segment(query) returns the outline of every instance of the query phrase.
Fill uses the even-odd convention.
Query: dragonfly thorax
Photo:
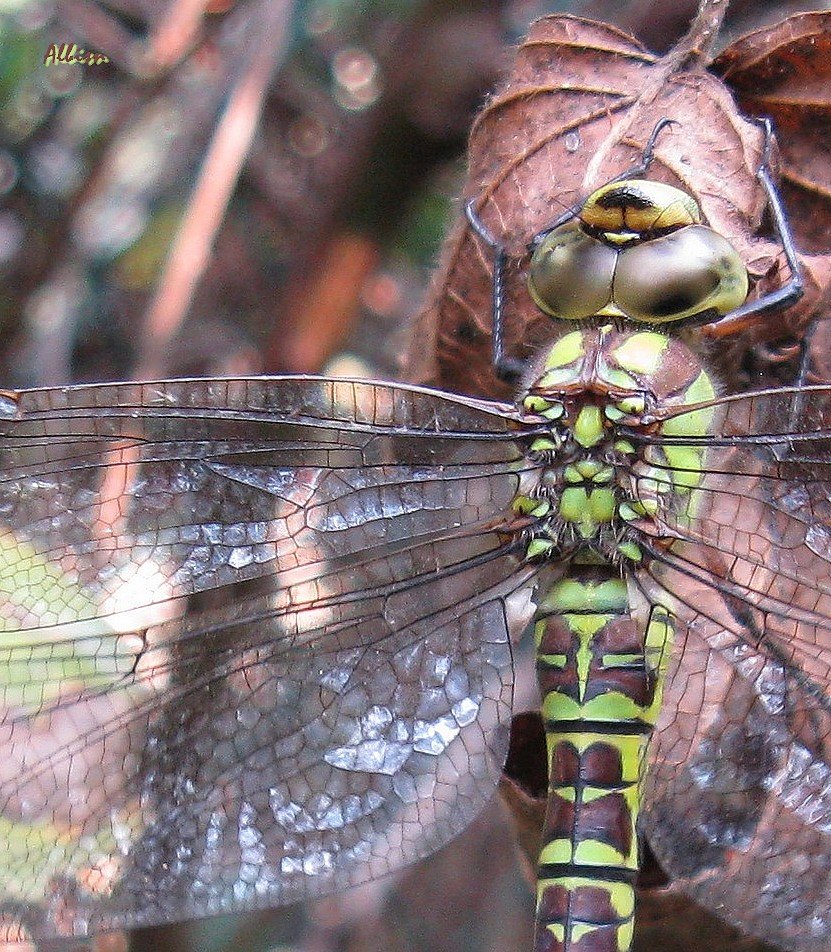
[[[714,415],[707,407],[670,417],[679,408],[712,400],[716,392],[699,359],[682,343],[654,332],[619,332],[607,326],[573,332],[555,342],[543,359],[542,367],[521,400],[522,409],[539,417],[546,429],[529,444],[527,456],[535,465],[514,502],[515,511],[536,517],[526,552],[532,558],[563,558],[589,551],[609,562],[640,561],[642,554],[635,541],[635,529],[659,541],[667,534],[659,517],[663,508],[693,507],[692,498],[703,469],[703,448],[685,443],[673,446],[649,438],[672,436],[691,441],[708,434]],[[662,406],[660,417],[653,409]]]
[[[529,533],[528,556],[534,558],[566,558],[590,551],[607,562],[617,562],[622,557],[640,556],[628,544],[630,532],[624,515],[635,512],[636,499],[627,472],[633,462],[634,447],[618,440],[615,446],[614,435],[603,428],[602,438],[588,449],[578,444],[571,427],[566,423],[553,426],[551,436],[537,437],[529,450],[529,458],[540,464],[533,472],[532,481],[514,501],[514,511],[535,516],[538,520]],[[588,404],[582,409],[597,410],[596,405]],[[599,417],[592,411],[589,415],[596,422]],[[560,448],[556,451],[551,449],[552,444]]]

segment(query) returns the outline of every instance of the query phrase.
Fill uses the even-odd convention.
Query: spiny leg
[[[668,126],[678,124],[676,120],[664,117],[658,121],[652,131],[642,152],[640,161],[635,165],[609,180],[604,185],[637,177],[646,173],[654,158],[654,151],[657,140],[662,130]],[[585,200],[572,207],[551,224],[533,236],[528,245],[528,250],[532,253],[540,243],[554,230],[577,216],[585,205]]]
[[[492,250],[492,278],[491,301],[492,339],[492,361],[495,371],[500,379],[514,383],[521,375],[525,364],[517,359],[506,356],[504,348],[504,274],[507,261],[507,253],[505,247],[495,239],[479,218],[474,209],[474,199],[465,204],[466,217],[476,235],[482,239]]]
[[[718,338],[735,334],[759,323],[762,316],[792,306],[800,299],[804,291],[804,285],[799,257],[778,189],[773,181],[770,171],[770,159],[773,137],[773,127],[770,118],[756,120],[763,128],[765,135],[761,161],[757,173],[757,177],[765,192],[775,234],[781,246],[791,275],[789,280],[779,288],[752,301],[747,302],[718,320],[705,325],[701,330],[707,336]]]

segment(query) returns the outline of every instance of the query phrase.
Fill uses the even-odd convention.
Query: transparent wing
[[[651,805],[645,824],[659,859],[679,885],[715,911],[763,938],[799,952],[831,948],[831,655],[831,388],[813,387],[762,392],[724,399],[720,405],[718,435],[706,457],[706,473],[700,488],[659,513],[665,529],[678,538],[668,549],[643,541],[654,557],[649,576],[638,580],[649,596],[669,604],[681,619],[674,670],[654,744],[650,779]],[[669,440],[642,448],[658,461]]]
[[[0,860],[5,937],[71,935],[290,902],[350,886],[423,856],[456,834],[490,797],[502,763],[511,692],[511,639],[529,620],[531,577],[506,532],[523,462],[510,409],[401,386],[302,378],[101,385],[7,394],[0,399],[0,699],[0,834],[7,845]]]

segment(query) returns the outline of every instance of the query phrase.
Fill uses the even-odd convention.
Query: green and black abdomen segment
[[[655,609],[645,632],[631,616],[626,584],[612,565],[571,565],[568,577],[557,582],[540,604],[536,621],[537,665],[549,762],[549,795],[539,863],[535,952],[625,952],[630,949],[634,922],[634,884],[638,868],[637,818],[646,749],[660,706],[660,674],[670,631],[668,615]]]

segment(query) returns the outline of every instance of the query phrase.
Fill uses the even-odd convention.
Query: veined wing
[[[426,854],[456,834],[489,798],[502,763],[511,694],[511,639],[529,620],[532,574],[511,539],[511,504],[524,465],[514,410],[404,386],[308,378],[264,378],[97,385],[6,394],[0,401],[0,586],[4,630],[0,642],[0,833],[7,844],[0,864],[6,937],[70,935],[290,902],[359,883]]]
[[[651,807],[645,819],[649,837],[661,862],[681,887],[725,917],[784,948],[807,952],[831,949],[831,518],[831,387],[763,391],[723,399],[701,486],[660,510],[658,519],[678,540],[667,549],[643,542],[656,558],[639,580],[651,597],[667,602],[682,620],[676,661],[654,745],[650,779]],[[642,449],[671,480],[673,449],[697,441],[665,440]]]

